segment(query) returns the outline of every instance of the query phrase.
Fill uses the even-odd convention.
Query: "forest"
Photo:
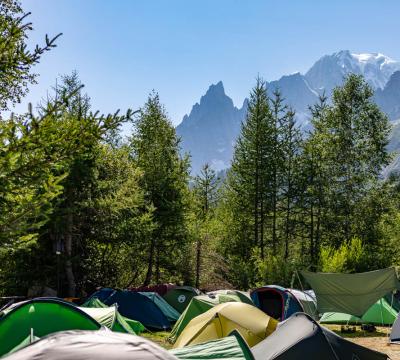
[[[264,284],[294,285],[297,270],[353,273],[399,265],[400,201],[400,181],[396,174],[384,179],[382,171],[393,159],[387,148],[391,126],[387,117],[373,101],[373,91],[361,76],[350,75],[335,89],[331,98],[321,97],[319,103],[310,105],[310,130],[302,131],[296,123],[295,114],[279,91],[270,94],[263,79],[257,78],[250,92],[247,116],[237,140],[230,169],[222,176],[205,163],[200,174],[190,175],[190,154],[182,154],[179,139],[158,93],[153,91],[140,109],[103,115],[94,109],[77,72],[61,76],[41,104],[26,104],[26,113],[12,114],[14,105],[21,103],[31,87],[39,80],[34,66],[50,51],[57,51],[56,45],[62,46],[62,36],[46,37],[43,44],[30,48],[27,42],[33,25],[17,0],[0,2],[0,296],[25,295],[32,286],[45,286],[56,290],[59,296],[85,296],[100,286],[123,288],[167,282],[189,285],[208,290],[223,288],[247,289]],[[126,122],[132,130],[126,137],[120,131]]]

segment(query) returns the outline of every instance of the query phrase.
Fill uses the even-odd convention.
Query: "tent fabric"
[[[314,273],[306,271],[301,271],[301,274],[314,290],[317,300],[317,308],[320,313],[331,312],[339,312],[354,315],[360,317],[378,300],[393,290],[400,289],[400,285],[394,267],[385,269],[361,273],[351,274],[329,273]]]
[[[10,360],[103,360],[178,360],[175,356],[154,343],[141,337],[128,334],[124,334],[101,330],[99,331],[69,331],[56,333],[48,336],[4,358]]]
[[[158,307],[171,323],[175,323],[178,319],[180,317],[180,313],[174,308],[157,293],[153,292],[138,292],[142,295],[146,296]]]
[[[171,353],[181,360],[215,360],[219,359],[234,360],[255,360],[250,349],[244,339],[237,332],[233,332],[231,335],[221,339],[215,340],[200,344],[170,350]]]
[[[400,344],[400,313],[399,313],[392,327],[390,335],[390,342],[393,343]]]
[[[174,344],[174,348],[180,348],[185,346],[197,344],[208,341],[224,337],[230,334],[233,330],[237,330],[251,347],[272,333],[275,329],[277,325],[277,321],[273,319],[254,306],[238,302],[230,302],[215,306],[206,312],[192,319],[179,336]]]
[[[172,289],[171,289],[163,296],[164,300],[170,304],[173,308],[181,314],[186,308],[194,296],[200,295],[200,291],[192,287],[188,286],[178,286]]]
[[[228,302],[240,302],[240,298],[235,295],[218,294],[212,297],[208,295],[201,295],[193,297],[191,301],[185,310],[181,315],[178,320],[175,324],[168,338],[170,342],[174,343],[177,338],[192,319],[199,315],[204,313],[216,305]]]
[[[237,296],[240,300],[241,302],[251,304],[249,305],[254,305],[249,293],[247,292],[237,290],[233,290],[227,289],[229,290],[218,290],[212,291],[207,293],[208,296],[213,297],[217,296],[218,295],[233,295]]]
[[[300,302],[305,313],[311,316],[314,320],[318,320],[318,315],[316,299],[312,294],[296,289],[288,289],[292,295],[294,295],[296,299]]]
[[[138,321],[143,324],[147,328],[157,330],[165,330],[171,328],[171,323],[158,306],[148,297],[138,292],[117,290],[105,288],[94,293],[90,298],[97,298],[105,304],[110,306],[117,303],[119,313],[129,319]]]
[[[257,307],[268,315],[279,321],[283,321],[295,313],[304,311],[302,304],[288,289],[274,285],[267,285],[253,290],[250,294],[255,306]]]
[[[84,311],[97,320],[100,324],[109,328],[113,331],[130,333],[135,334],[139,334],[145,330],[145,327],[138,321],[129,319],[121,315],[117,310],[117,306],[113,305],[110,307],[106,305],[96,298],[90,299],[79,308]],[[110,319],[111,313],[106,309],[111,309],[114,316],[111,323]]]
[[[46,298],[39,298],[16,304],[2,312],[0,320],[0,356],[7,353],[20,344],[30,336],[42,337],[51,333],[64,330],[73,330],[77,329],[84,330],[98,330],[102,326],[94,319],[74,305],[61,300]]]
[[[141,292],[155,292],[159,294],[160,296],[164,296],[169,290],[177,288],[178,286],[174,284],[166,283],[168,284],[161,284],[146,286],[144,286],[129,288],[130,291]]]
[[[382,298],[370,307],[367,311],[361,318],[352,315],[341,313],[329,312],[323,314],[320,320],[320,324],[362,324],[385,325],[392,325],[395,321],[399,312],[392,308],[385,298]]]
[[[33,335],[28,335],[22,342],[8,352],[8,354],[10,354],[27,346],[40,339],[40,338]]]
[[[315,360],[345,360],[349,359],[378,360],[384,360],[389,359],[387,355],[361,346],[342,338],[329,330],[321,326],[309,316],[303,313],[296,313],[279,325],[275,332],[251,349],[256,360],[270,360],[274,359],[285,360],[296,360],[300,359]]]

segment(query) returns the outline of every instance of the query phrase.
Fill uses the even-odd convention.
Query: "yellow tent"
[[[253,346],[268,336],[275,330],[278,322],[257,308],[248,304],[237,302],[230,302],[217,305],[206,312],[192,319],[179,336],[174,344],[174,348],[180,348],[189,345],[197,344],[227,336],[234,330],[237,330],[244,338],[250,347]]]

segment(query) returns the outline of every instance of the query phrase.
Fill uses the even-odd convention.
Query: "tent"
[[[303,308],[300,302],[289,290],[279,286],[273,285],[265,286],[252,290],[250,294],[255,306],[256,306],[270,316],[279,321],[285,320],[293,314],[297,312],[304,312]]]
[[[60,300],[48,298],[40,298],[15,304],[2,312],[0,320],[0,356],[7,353],[26,340],[30,336],[42,337],[48,334],[59,331],[76,329],[85,330],[98,330],[101,326],[97,321],[80,309],[72,304]]]
[[[178,360],[175,356],[154,343],[141,337],[128,334],[115,333],[108,331],[101,330],[99,331],[68,331],[56,333],[46,337],[4,358],[8,360],[29,360],[33,359],[60,360],[70,360],[72,359],[81,360]]]
[[[320,324],[362,324],[385,325],[392,325],[396,319],[398,312],[394,309],[391,306],[386,300],[385,298],[382,298],[369,308],[365,314],[360,318],[356,316],[351,315],[342,313],[328,312],[323,314],[320,320]]]
[[[94,309],[111,308],[106,305],[96,298],[92,298],[85,302],[80,308],[96,319],[98,322],[114,331],[125,332],[139,334],[145,330],[145,327],[138,321],[127,318],[123,316],[117,311],[117,307],[113,305],[112,306],[115,310],[115,317],[112,328],[106,325],[111,323],[105,320],[102,322],[103,319],[107,319],[107,316],[103,315],[100,311],[91,311]],[[119,328],[122,327],[123,329]]]
[[[309,315],[314,319],[316,320],[318,319],[318,315],[317,306],[315,295],[313,297],[312,293],[295,289],[288,289],[292,295],[294,295],[296,298],[301,304],[303,308],[305,313]]]
[[[230,302],[215,306],[206,312],[192,319],[179,336],[174,344],[174,348],[178,348],[224,337],[230,334],[233,330],[237,330],[251,347],[262,340],[273,332],[277,326],[277,321],[271,318],[255,307],[244,303],[236,302]]]
[[[164,296],[168,291],[177,287],[177,285],[168,283],[164,284],[161,284],[145,286],[141,286],[137,287],[129,288],[130,291],[141,292],[155,292],[159,294],[160,296]]]
[[[181,360],[215,360],[219,359],[234,360],[255,360],[250,349],[245,341],[235,330],[231,335],[221,339],[214,340],[204,343],[170,350],[171,353]]]
[[[399,313],[392,327],[392,329],[390,335],[390,342],[393,343],[400,344],[400,313]]]
[[[240,302],[240,298],[235,295],[230,295],[218,294],[213,297],[206,295],[202,295],[193,297],[191,301],[174,326],[169,336],[169,341],[173,343],[180,334],[192,319],[201,314],[207,311],[216,305],[228,302]]]
[[[169,290],[163,297],[173,308],[181,314],[186,308],[194,296],[200,295],[200,291],[192,287],[188,286],[178,286]]]
[[[361,346],[342,338],[331,331],[321,326],[309,316],[303,313],[298,313],[293,315],[288,319],[280,324],[275,332],[267,338],[252,348],[253,354],[256,360],[270,360],[274,359],[285,360],[296,360],[300,359],[315,360],[344,360],[348,359],[357,360],[384,360],[389,359],[387,355]]]
[[[139,292],[139,294],[143,295],[149,298],[162,312],[166,317],[170,323],[175,323],[178,319],[180,315],[174,308],[157,293],[153,292]]]
[[[396,272],[394,268],[388,268],[386,269],[354,274],[326,273],[314,273],[306,271],[301,271],[302,275],[314,290],[317,300],[317,306],[319,313],[332,312],[339,312],[349,314],[360,317],[377,301],[392,291],[400,288],[400,282],[398,281]]]
[[[138,321],[143,324],[146,328],[158,330],[165,330],[171,327],[171,323],[158,306],[148,297],[138,292],[117,290],[107,288],[103,288],[92,295],[91,298],[97,298],[105,304],[111,306],[109,305],[117,304],[119,313],[127,318]]]
[[[217,296],[218,295],[233,295],[237,296],[240,300],[242,302],[247,303],[251,305],[254,305],[253,301],[252,301],[249,293],[247,292],[242,291],[238,290],[233,290],[227,289],[229,290],[218,290],[212,291],[207,293],[208,296],[213,297]]]

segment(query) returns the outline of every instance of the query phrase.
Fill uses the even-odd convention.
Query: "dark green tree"
[[[154,280],[158,282],[162,280],[162,270],[168,275],[176,274],[190,276],[182,267],[186,259],[184,253],[188,246],[186,219],[188,208],[188,181],[189,177],[188,170],[189,164],[188,159],[180,157],[180,141],[160,102],[158,94],[152,92],[135,122],[135,129],[131,139],[132,157],[143,172],[140,183],[145,192],[145,200],[154,207],[153,217],[156,224],[148,250],[147,259],[147,272],[144,282],[146,286]]]
[[[194,207],[195,217],[193,221],[196,222],[195,229],[196,227],[196,249],[195,272],[195,284],[196,288],[199,288],[200,284],[202,261],[205,256],[205,252],[202,249],[209,246],[209,238],[210,234],[209,227],[209,223],[212,217],[218,201],[218,194],[219,180],[214,170],[207,164],[205,164],[202,169],[199,175],[194,178],[194,185],[193,189],[195,202]]]

